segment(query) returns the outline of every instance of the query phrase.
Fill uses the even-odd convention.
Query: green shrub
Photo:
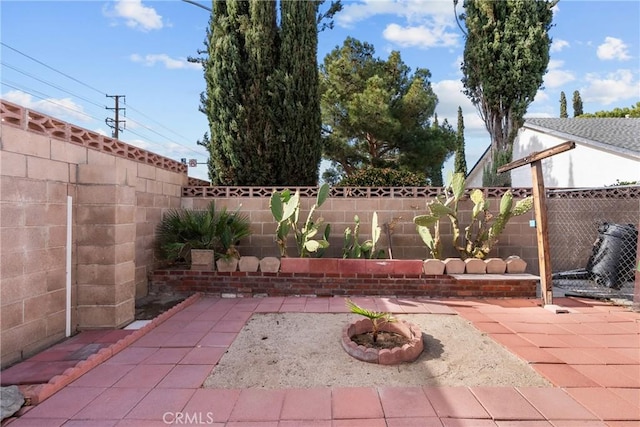
[[[366,167],[357,171],[349,176],[342,179],[336,186],[348,187],[403,187],[422,186],[426,185],[426,176],[423,174],[419,174],[408,171],[386,168]]]
[[[217,211],[213,200],[204,210],[184,209],[171,209],[165,213],[156,230],[156,248],[161,259],[173,262],[190,262],[190,249],[206,249],[216,251],[219,256],[238,256],[238,252],[235,247],[239,240],[251,234],[249,218],[237,210],[229,213],[226,208]]]

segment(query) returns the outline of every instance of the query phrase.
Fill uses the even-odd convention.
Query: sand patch
[[[253,315],[202,386],[209,388],[303,388],[327,386],[347,387],[364,386],[530,386],[548,387],[552,385],[524,362],[472,326],[468,321],[456,315],[418,314],[395,316],[418,325],[422,329],[425,349],[415,362],[392,366],[386,366],[362,362],[351,357],[342,348],[340,342],[342,328],[361,317],[350,314],[277,313]]]

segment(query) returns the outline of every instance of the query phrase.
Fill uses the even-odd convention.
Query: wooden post
[[[547,210],[546,205],[546,194],[543,179],[541,160],[538,160],[531,163],[532,177],[532,190],[533,194],[535,218],[540,280],[541,280],[541,292],[542,300],[544,305],[549,305],[553,304],[552,275],[549,248]]]
[[[546,158],[569,150],[575,148],[575,142],[569,141],[539,152],[530,153],[530,155],[512,162],[497,169],[498,173],[502,173],[527,164],[531,164],[532,178],[532,188],[534,204],[539,267],[541,282],[541,292],[542,300],[544,305],[549,305],[553,304],[552,274],[549,250],[547,213],[546,204],[546,191],[545,191],[541,161]]]

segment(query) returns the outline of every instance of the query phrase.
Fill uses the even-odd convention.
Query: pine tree
[[[583,113],[583,105],[580,94],[578,90],[575,90],[573,94],[573,112],[574,110],[573,116],[576,117],[581,116]]]
[[[278,166],[279,174],[277,180],[278,184],[297,185],[316,185],[318,180],[318,169],[322,153],[321,130],[321,115],[318,83],[317,52],[318,36],[317,21],[318,1],[280,1],[281,19],[280,71],[283,86],[281,123],[282,129],[281,143],[283,148]]]
[[[560,96],[560,118],[566,118],[568,117],[567,110],[567,102],[565,94],[562,90]]]

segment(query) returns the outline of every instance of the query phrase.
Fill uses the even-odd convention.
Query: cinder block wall
[[[431,199],[422,197],[387,197],[353,198],[329,197],[315,212],[314,219],[322,217],[325,223],[331,224],[330,247],[324,255],[330,257],[342,257],[344,231],[347,227],[354,228],[354,214],[360,218],[360,243],[371,237],[371,223],[373,212],[377,212],[379,224],[383,229],[377,246],[387,252],[390,247],[393,258],[402,259],[424,259],[429,257],[427,249],[418,234],[413,220],[414,216],[426,213],[426,203]],[[203,209],[213,200],[218,208],[227,207],[230,211],[238,208],[250,218],[253,235],[240,242],[239,249],[242,255],[264,256],[280,256],[275,240],[276,225],[269,207],[269,197],[183,197],[182,208]],[[518,255],[527,262],[527,273],[538,274],[537,246],[535,228],[531,227],[529,221],[535,217],[532,211],[524,215],[512,218],[490,256],[505,258],[511,255]],[[458,253],[451,247],[452,233],[449,221],[445,219],[442,223],[441,233],[445,249],[445,257],[459,257]],[[315,202],[315,197],[303,197],[301,200],[300,225],[305,221],[310,208]],[[460,203],[461,223],[465,227],[470,220],[472,206],[470,202]],[[292,234],[289,239],[288,256],[297,256]],[[492,199],[491,204],[493,213],[498,209],[500,199]],[[388,227],[392,230],[389,239]]]
[[[64,338],[66,318],[66,270],[67,196],[72,196],[72,302],[71,319],[72,331],[89,328],[113,328],[122,326],[133,320],[135,297],[146,295],[149,274],[156,265],[153,255],[153,235],[163,209],[180,206],[181,188],[188,183],[185,166],[177,162],[100,135],[2,100],[0,104],[2,123],[0,130],[0,259],[1,365],[5,367]]]

